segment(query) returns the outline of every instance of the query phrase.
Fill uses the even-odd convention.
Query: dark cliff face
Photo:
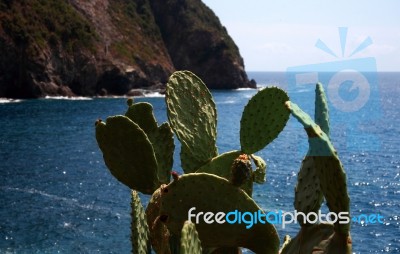
[[[251,86],[244,71],[243,61],[236,46],[216,17],[200,0],[92,0],[88,1],[78,0],[61,1],[57,0],[0,0],[0,97],[28,98],[41,97],[47,95],[62,95],[69,96],[78,95],[91,96],[99,94],[126,94],[136,88],[162,89],[173,70],[187,69],[196,73],[212,88],[233,88]]]
[[[217,89],[247,87],[254,87],[255,83],[250,83],[244,70],[244,65],[243,60],[236,45],[228,34],[226,29],[221,24],[217,16],[200,0],[170,0],[166,1],[154,0],[150,0],[156,20],[167,48],[175,67],[179,69],[191,70],[195,73],[211,88]]]

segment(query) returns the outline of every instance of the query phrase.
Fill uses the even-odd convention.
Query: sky
[[[290,0],[203,0],[203,2],[213,10],[237,45],[244,60],[246,71],[285,71],[289,68],[306,65],[369,58],[374,58],[377,71],[400,71],[400,0],[367,0],[363,1],[347,0],[330,1],[316,0],[304,0],[300,1]],[[365,46],[357,52],[351,55],[360,45]],[[342,43],[339,34],[339,28],[342,28]],[[363,68],[362,65],[354,68]],[[319,47],[315,47],[318,41]]]

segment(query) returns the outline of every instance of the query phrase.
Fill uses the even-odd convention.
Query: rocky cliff
[[[213,12],[199,0],[48,0],[0,0],[0,97],[25,98],[33,98],[48,95],[80,96],[133,94],[136,88],[155,89],[162,89],[171,73],[175,70],[186,69],[195,72],[212,88],[224,89],[255,86],[255,82],[249,81],[244,70],[243,60],[237,47]]]

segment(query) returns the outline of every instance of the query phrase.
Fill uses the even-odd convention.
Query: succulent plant
[[[249,223],[207,223],[198,217],[221,213],[226,214],[233,211],[244,214],[259,213],[266,214],[251,197],[254,183],[262,184],[266,182],[266,163],[261,157],[254,154],[273,141],[285,127],[290,115],[296,118],[304,127],[308,137],[309,149],[301,165],[295,190],[294,209],[304,213],[317,212],[323,204],[324,197],[331,212],[349,212],[349,197],[347,192],[345,172],[329,137],[329,114],[327,100],[321,83],[316,85],[315,120],[290,101],[286,92],[276,87],[268,87],[260,90],[251,98],[244,109],[240,123],[240,149],[220,154],[216,146],[217,132],[217,111],[212,95],[200,78],[188,71],[179,71],[172,74],[167,84],[165,98],[169,122],[159,126],[154,116],[151,104],[143,102],[138,103],[128,100],[128,109],[125,114],[110,117],[104,122],[100,120],[96,122],[96,138],[103,155],[105,163],[113,175],[132,190],[132,237],[133,253],[150,253],[151,249],[157,253],[166,254],[191,253],[241,253],[240,246],[261,254],[328,253],[351,253],[351,243],[349,224],[309,224],[299,220],[301,229],[295,238],[285,237],[283,246],[279,251],[279,238],[274,226],[267,221],[250,225]],[[174,132],[181,144],[180,157],[183,175],[172,171],[174,146],[173,139]],[[137,191],[152,195],[145,212]],[[194,217],[188,217],[188,212],[193,208],[200,212]]]
[[[298,176],[298,181],[295,191],[295,200],[294,205],[297,210],[306,214],[308,213],[315,212],[320,209],[324,196],[329,210],[338,214],[341,212],[349,212],[349,203],[350,199],[347,192],[346,175],[342,165],[334,148],[329,138],[329,118],[326,97],[321,84],[317,83],[316,87],[315,122],[295,104],[288,101],[286,104],[291,113],[303,126],[307,134],[309,143],[309,149],[302,163]],[[294,239],[286,241],[284,246],[281,250],[281,254],[304,253],[317,253],[332,254],[337,253],[350,254],[352,244],[350,234],[350,224],[341,224],[335,221],[334,225],[330,224],[317,224],[309,225],[301,221],[298,222],[302,225],[299,233]],[[321,127],[316,123],[317,121]]]

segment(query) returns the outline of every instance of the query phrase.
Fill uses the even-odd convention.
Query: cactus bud
[[[177,172],[173,171],[171,171],[171,175],[172,175],[174,181],[180,180],[179,179],[179,174]]]
[[[133,98],[128,98],[127,100],[127,104],[129,107],[132,106],[134,101],[133,102]]]
[[[240,186],[248,180],[251,176],[252,169],[251,166],[251,162],[249,156],[245,154],[242,154],[233,161],[231,168],[232,174],[231,183],[235,186]]]

